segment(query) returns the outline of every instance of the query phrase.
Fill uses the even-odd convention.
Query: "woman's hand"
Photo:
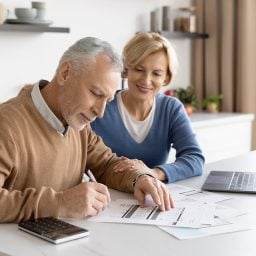
[[[123,161],[121,161],[117,164],[115,165],[114,170],[116,172],[122,172],[126,171],[142,169],[145,170],[152,170],[146,166],[141,160],[135,159],[130,159],[126,157],[123,156],[119,159]]]
[[[163,181],[166,179],[165,174],[162,170],[158,168],[150,169],[143,161],[136,159],[130,159],[126,157],[123,156],[119,158],[121,159],[119,160],[123,160],[118,163],[118,164],[115,165],[114,170],[116,172],[121,172],[135,170],[146,170],[150,172],[154,177],[162,181]]]

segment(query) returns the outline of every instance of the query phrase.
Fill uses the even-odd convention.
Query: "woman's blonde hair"
[[[122,53],[124,69],[122,73],[122,77],[125,78],[127,77],[127,68],[135,67],[137,65],[144,59],[151,54],[163,50],[166,52],[168,59],[168,69],[167,73],[166,84],[170,83],[177,71],[178,64],[177,57],[175,51],[170,43],[166,38],[162,36],[157,33],[151,32],[139,32],[127,43],[123,50],[123,55]]]

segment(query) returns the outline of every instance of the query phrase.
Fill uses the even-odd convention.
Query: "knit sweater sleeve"
[[[98,182],[104,183],[109,187],[118,190],[126,192],[133,192],[134,188],[133,187],[133,182],[141,175],[148,175],[152,176],[150,171],[142,169],[119,173],[115,173],[113,169],[114,165],[120,161],[119,157],[118,157],[112,152],[110,148],[105,145],[101,137],[97,136],[90,126],[86,128],[87,130],[88,147],[87,154],[87,159],[86,168],[91,170],[94,174]]]
[[[38,189],[31,187],[26,188],[23,190],[14,189],[16,177],[23,174],[18,172],[16,163],[18,162],[17,155],[17,148],[14,142],[7,136],[0,133],[1,138],[3,138],[0,144],[0,203],[1,207],[0,214],[0,223],[13,222],[18,222],[22,220],[26,220],[30,218],[36,218],[40,217],[53,216],[58,217],[59,208],[61,204],[62,196],[62,192],[57,192],[52,189],[48,187],[42,187]]]
[[[170,119],[169,128],[169,142],[176,151],[176,160],[172,163],[166,163],[156,166],[154,166],[163,170],[167,178],[166,182],[170,183],[179,180],[195,176],[202,174],[204,162],[204,157],[202,153],[201,149],[197,141],[196,136],[192,129],[190,120],[189,119],[182,104],[177,100],[176,101],[170,112],[169,110],[169,121]]]

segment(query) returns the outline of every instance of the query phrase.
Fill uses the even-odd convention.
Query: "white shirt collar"
[[[31,94],[32,100],[36,108],[44,118],[61,136],[65,136],[67,133],[68,129],[64,127],[64,126],[62,123],[55,115],[48,106],[41,94],[41,89],[49,83],[48,81],[44,80],[40,80],[40,81],[36,83],[33,87]]]

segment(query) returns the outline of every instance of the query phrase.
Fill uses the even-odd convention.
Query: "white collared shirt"
[[[31,94],[32,100],[36,108],[48,123],[62,136],[65,136],[67,133],[68,129],[64,127],[64,126],[62,123],[55,115],[48,106],[41,94],[41,89],[49,83],[49,82],[45,80],[41,80],[35,84],[32,90]]]

